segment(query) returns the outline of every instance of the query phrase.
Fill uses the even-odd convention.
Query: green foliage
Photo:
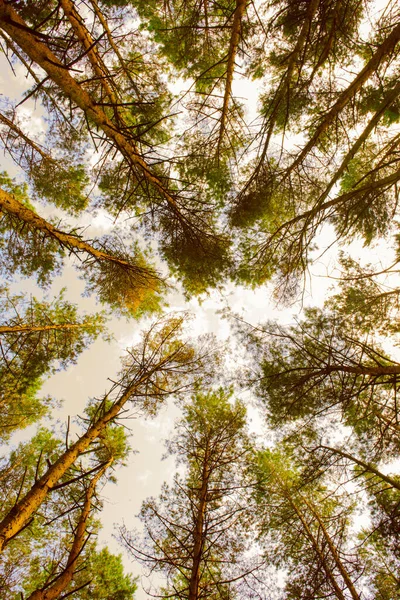
[[[83,572],[75,583],[79,585],[79,580],[90,581],[89,585],[71,596],[74,600],[133,600],[137,585],[136,579],[132,575],[124,573],[122,561],[122,556],[113,554],[106,547],[99,550],[92,548],[88,554],[87,562]]]
[[[59,369],[65,369],[71,364],[76,363],[78,357],[104,329],[104,315],[98,314],[79,317],[77,306],[64,299],[64,290],[52,302],[40,301],[33,297],[29,301],[23,295],[11,295],[4,286],[0,291],[0,306],[2,313],[2,325],[18,330],[1,333],[2,360],[0,364],[0,379],[1,385],[0,400],[2,407],[0,429],[0,436],[4,441],[17,429],[24,428],[47,414],[53,403],[51,399],[38,397],[38,393],[45,378]],[[17,331],[23,326],[27,329]]]
[[[68,169],[67,158],[60,159],[61,167],[57,161],[52,162],[44,160],[37,166],[35,165],[31,170],[30,175],[33,179],[34,193],[38,199],[47,199],[56,205],[71,213],[78,213],[87,207],[89,200],[88,194],[84,191],[89,182],[89,179],[84,165],[71,165]]]

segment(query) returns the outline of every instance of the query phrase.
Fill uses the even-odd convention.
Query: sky
[[[173,459],[161,460],[165,450],[163,441],[171,435],[179,411],[172,401],[166,404],[155,418],[136,418],[123,421],[132,431],[132,448],[137,452],[131,454],[127,466],[117,471],[118,484],[107,483],[101,493],[104,500],[104,507],[100,517],[103,527],[99,535],[99,541],[118,553],[123,551],[115,537],[118,526],[125,525],[129,530],[138,526],[137,514],[144,499],[158,494],[163,481],[172,479],[175,469]],[[253,324],[276,318],[282,323],[289,323],[300,314],[302,306],[321,305],[335,281],[326,277],[327,273],[334,273],[337,260],[337,246],[326,252],[313,266],[302,300],[291,306],[278,308],[272,299],[272,285],[265,285],[253,290],[229,284],[223,290],[213,291],[205,298],[186,301],[179,285],[168,296],[169,311],[189,310],[193,315],[189,330],[193,337],[203,333],[214,333],[221,342],[232,338],[228,321],[219,312],[228,307]],[[64,432],[67,418],[81,414],[89,398],[101,397],[110,385],[108,378],[113,378],[120,366],[120,357],[125,349],[137,341],[140,332],[151,320],[137,321],[111,317],[108,326],[115,338],[110,344],[100,338],[84,351],[76,364],[48,379],[43,385],[42,393],[63,401],[61,407],[53,417],[53,425]],[[70,259],[60,277],[55,278],[48,295],[54,295],[66,286],[66,298],[79,304],[82,310],[89,312],[99,309],[93,298],[82,297],[83,283],[77,276]],[[22,66],[17,65],[13,76],[4,56],[0,55],[0,90],[5,90],[10,98],[17,101],[30,85]],[[26,132],[39,141],[44,130],[44,110],[32,100],[28,100],[18,111],[25,121]],[[234,82],[234,94],[243,98],[248,110],[247,118],[250,122],[256,114],[257,98],[257,86],[239,79]],[[106,232],[111,222],[103,212],[94,217],[88,213],[79,218],[79,223],[87,227],[86,236],[90,238]],[[383,246],[365,250],[359,242],[352,245],[352,255],[379,265],[387,249]],[[249,403],[250,429],[261,436],[266,434],[260,413],[251,404],[251,392],[241,391],[238,395]],[[36,295],[42,293],[27,279],[13,285],[13,289]],[[1,169],[13,176],[23,177],[7,157],[0,156]],[[13,436],[11,446],[32,436],[37,426],[33,426]],[[37,205],[38,213],[45,217],[62,214],[60,210]],[[135,574],[142,574],[140,566],[131,563],[130,558],[124,554],[125,567]],[[320,235],[320,241],[329,246],[333,232],[327,226]],[[226,373],[229,377],[238,361],[235,353],[235,361],[226,363]],[[142,600],[148,596],[139,589],[136,598]],[[179,92],[180,81],[174,83],[174,91]]]

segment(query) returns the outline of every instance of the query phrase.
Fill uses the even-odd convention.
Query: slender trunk
[[[196,516],[194,534],[193,559],[189,587],[189,600],[198,600],[199,593],[200,571],[204,542],[204,522],[207,504],[207,500],[209,476],[209,452],[208,441],[207,443],[204,458],[202,473],[202,478],[199,499],[199,503]]]
[[[342,450],[328,446],[321,445],[320,448],[327,450],[331,452],[339,455],[362,467],[366,471],[372,473],[390,485],[394,488],[400,490],[400,483],[393,479],[389,476],[384,474],[370,464],[365,462]]]
[[[240,39],[241,23],[245,11],[247,0],[236,0],[236,6],[233,19],[232,28],[228,56],[226,77],[225,88],[222,111],[220,123],[219,140],[218,139],[217,155],[219,153],[225,130],[228,110],[229,101],[231,96],[232,85],[235,65],[235,60]]]
[[[93,7],[94,12],[99,20],[107,36],[108,41],[113,51],[117,57],[123,72],[131,84],[137,95],[140,100],[142,98],[142,94],[139,89],[136,83],[133,79],[131,74],[126,66],[125,61],[117,45],[114,41],[110,30],[107,22],[105,18],[98,5],[96,0],[90,0]]]
[[[114,459],[110,459],[107,463],[96,475],[91,481],[85,494],[85,499],[79,520],[75,532],[74,538],[65,568],[55,580],[43,588],[35,591],[29,596],[27,600],[55,600],[59,597],[61,593],[65,591],[68,585],[72,582],[76,568],[76,562],[84,548],[87,524],[91,512],[92,500],[96,486],[99,480],[112,463]]]
[[[320,0],[311,0],[308,8],[306,17],[298,38],[294,49],[290,56],[286,72],[281,81],[272,103],[271,107],[272,111],[268,118],[269,124],[267,132],[267,135],[260,161],[260,165],[264,161],[272,135],[278,111],[285,94],[290,94],[290,86],[294,70],[309,34],[311,24],[319,5]]]
[[[82,436],[72,445],[58,459],[32,487],[29,491],[13,508],[6,516],[0,524],[0,552],[12,537],[16,536],[34,514],[47,495],[79,457],[102,432],[105,428],[118,414],[140,385],[150,378],[160,365],[156,365],[149,372],[145,372],[126,388],[119,400],[114,403],[112,407],[89,428],[86,433]]]
[[[276,237],[278,233],[301,221],[310,221],[318,214],[352,199],[358,195],[372,191],[390,187],[400,180],[400,169],[381,179],[371,182],[364,186],[345,193],[335,198],[317,206],[305,212],[282,224],[271,236],[268,242],[269,243]]]
[[[153,271],[140,267],[123,259],[118,258],[99,250],[72,234],[68,234],[63,232],[28,208],[3,189],[0,189],[0,212],[4,211],[16,217],[22,222],[33,228],[42,231],[44,234],[57,240],[61,246],[75,253],[83,252],[88,254],[98,261],[107,261],[115,264],[127,270],[135,271],[143,277],[150,279],[156,279],[157,277]]]
[[[114,104],[119,103],[114,92],[111,88],[108,79],[109,75],[108,71],[99,54],[95,43],[71,0],[59,0],[63,10],[69,21],[76,36],[83,46],[91,64],[94,73],[99,80],[107,98]]]
[[[324,191],[319,198],[314,210],[320,206],[327,197],[334,185],[340,178],[347,168],[350,162],[367,139],[371,132],[375,128],[385,112],[400,94],[400,82],[395,88],[389,91],[386,95],[384,100],[367,125],[362,133],[355,142],[342,161],[341,165],[337,170]]]
[[[340,600],[346,600],[345,596],[340,588],[332,571],[327,563],[326,558],[320,547],[307,522],[303,516],[300,510],[295,503],[289,493],[285,492],[285,496],[286,495],[292,507],[299,519],[307,536],[320,560],[326,575],[333,588],[335,592],[336,597]]]
[[[0,121],[5,125],[12,131],[20,138],[24,140],[29,147],[36,152],[45,160],[51,162],[55,162],[54,159],[41,148],[36,143],[23,133],[23,131],[9,119],[4,115],[0,112]]]
[[[88,118],[113,142],[115,146],[132,166],[139,167],[144,178],[157,190],[177,216],[185,220],[179,211],[175,200],[165,187],[161,180],[152,171],[140,154],[133,140],[125,136],[107,116],[94,100],[70,74],[68,70],[51,51],[29,27],[13,8],[4,0],[0,0],[0,25],[28,56],[33,61],[39,65],[47,74],[74,103],[84,111]]]
[[[400,39],[400,22],[392,31],[388,37],[378,46],[375,52],[363,69],[355,78],[349,86],[340,94],[338,99],[324,117],[316,128],[315,132],[294,161],[285,172],[285,177],[302,162],[309,152],[316,144],[322,135],[334,121],[344,107],[348,104],[369,78],[378,68],[382,60],[392,52]]]
[[[351,579],[341,560],[336,548],[323,522],[318,513],[315,509],[307,500],[303,498],[303,500],[317,521],[322,531],[332,556],[339,571],[353,599],[354,600],[360,600],[360,596],[357,592]]]
[[[23,324],[12,326],[0,326],[0,334],[15,333],[19,333],[44,332],[56,330],[57,331],[67,330],[81,329],[91,324],[92,323],[86,322],[81,323],[67,323],[63,324],[41,325],[35,325]]]
[[[324,375],[328,375],[334,372],[341,372],[359,375],[363,375],[375,377],[378,376],[391,375],[395,375],[400,374],[400,365],[396,364],[397,365],[385,366],[380,366],[376,367],[370,366],[356,366],[334,365],[330,365],[324,368],[318,369],[312,369],[312,374]]]

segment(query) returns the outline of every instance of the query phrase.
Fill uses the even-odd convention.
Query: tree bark
[[[319,5],[320,0],[311,0],[308,7],[306,17],[298,38],[294,49],[290,56],[290,57],[285,75],[281,79],[280,84],[277,90],[271,106],[272,110],[271,115],[268,117],[269,125],[267,132],[267,136],[259,163],[260,165],[264,160],[267,153],[275,122],[277,113],[281,102],[286,94],[289,94],[289,88],[295,66],[309,34],[311,24]]]
[[[65,233],[59,230],[53,225],[25,206],[10,194],[4,190],[0,188],[0,212],[4,211],[16,217],[22,222],[35,229],[42,231],[46,235],[57,240],[60,245],[75,253],[84,252],[88,254],[98,261],[107,261],[115,264],[127,270],[134,271],[141,277],[149,279],[158,279],[156,273],[150,270],[138,266],[123,259],[118,258],[95,248],[75,235]]]
[[[89,119],[104,132],[130,164],[139,167],[145,179],[157,190],[177,216],[185,220],[178,208],[175,200],[165,187],[161,180],[152,171],[140,154],[133,140],[122,133],[77,81],[71,76],[67,69],[51,51],[29,27],[13,8],[4,0],[0,0],[0,25],[23,51],[28,55],[30,59],[39,65],[47,74],[74,103],[83,110]]]
[[[368,463],[367,463],[362,460],[355,457],[354,456],[339,449],[328,446],[322,445],[318,447],[324,449],[341,456],[360,466],[368,472],[372,473],[390,485],[394,488],[400,490],[400,483],[388,476],[384,474],[374,467]]]
[[[55,163],[54,159],[32,140],[27,136],[23,132],[19,127],[4,115],[0,112],[0,121],[16,134],[19,138],[23,139],[30,148],[41,156],[43,160]]]
[[[319,546],[318,542],[315,538],[307,522],[303,516],[300,510],[297,506],[288,492],[285,493],[292,507],[299,519],[304,529],[304,530],[320,560],[327,577],[331,584],[335,592],[336,597],[340,600],[346,600],[346,599],[335,578],[330,568],[327,563],[326,558]]]
[[[82,323],[67,323],[63,324],[41,325],[33,325],[25,324],[10,326],[0,326],[0,334],[15,333],[19,333],[44,332],[56,330],[57,331],[80,329],[92,324],[88,322]]]
[[[205,450],[201,485],[199,497],[199,503],[196,516],[194,534],[193,559],[189,587],[189,600],[198,600],[199,593],[200,573],[200,569],[203,551],[204,541],[204,534],[203,530],[207,504],[208,487],[209,477],[209,448],[208,441]]]
[[[72,545],[65,568],[56,579],[44,588],[36,590],[29,596],[27,600],[56,600],[72,581],[76,567],[76,562],[80,555],[84,546],[87,523],[90,515],[93,497],[97,483],[106,470],[111,466],[113,459],[110,459],[107,463],[96,475],[91,481],[85,494],[85,498],[82,510],[76,529]]]
[[[110,102],[116,105],[118,101],[113,90],[111,88],[108,79],[109,73],[99,54],[95,43],[71,0],[60,0],[60,3],[66,16],[71,24],[73,31],[83,46],[86,52],[96,77],[98,78],[107,98],[111,101]]]
[[[323,522],[318,513],[315,509],[307,500],[303,498],[303,500],[317,521],[323,533],[325,539],[328,545],[330,551],[338,569],[341,574],[350,593],[353,599],[354,600],[360,600],[360,597],[355,588],[350,577],[341,560],[334,544]]]
[[[356,94],[360,90],[363,85],[376,70],[383,59],[393,51],[400,39],[400,24],[398,24],[384,41],[377,47],[376,51],[362,70],[351,83],[339,96],[337,100],[323,118],[312,136],[298,156],[285,172],[285,177],[304,160],[306,156],[315,145],[321,136],[333,122],[340,112],[350,101]]]
[[[233,19],[232,28],[228,56],[226,78],[224,97],[221,118],[217,154],[219,154],[220,147],[222,142],[226,126],[228,107],[232,89],[232,85],[234,72],[235,60],[240,39],[241,23],[246,8],[247,0],[236,0],[236,6]]]
[[[61,455],[58,459],[32,487],[26,495],[13,507],[0,524],[0,551],[2,551],[8,542],[23,528],[52,489],[79,457],[101,433],[105,428],[119,413],[123,407],[136,391],[161,365],[157,364],[148,372],[144,373],[125,389],[119,400],[114,403],[111,408],[90,427],[85,434],[78,439],[68,450]]]

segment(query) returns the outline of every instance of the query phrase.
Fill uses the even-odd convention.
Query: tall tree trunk
[[[55,331],[65,331],[77,329],[81,329],[92,324],[89,322],[84,322],[82,323],[68,323],[62,324],[40,325],[36,325],[24,324],[12,326],[0,326],[0,335],[10,333],[23,333]]]
[[[149,280],[158,278],[155,272],[144,268],[119,258],[97,249],[73,234],[68,234],[59,230],[53,225],[25,206],[10,194],[4,190],[0,188],[0,212],[4,211],[14,216],[22,222],[35,229],[42,231],[44,234],[57,240],[60,245],[75,253],[83,252],[88,254],[98,261],[107,261],[113,263],[122,268],[137,274],[140,278]]]
[[[330,374],[334,372],[339,372],[376,377],[387,375],[392,375],[400,374],[400,365],[396,364],[397,365],[385,366],[380,366],[376,367],[360,365],[360,366],[332,365],[326,367],[319,370],[316,370],[318,374]]]
[[[322,135],[334,121],[344,107],[348,104],[369,78],[378,68],[382,60],[392,52],[397,44],[400,40],[400,22],[392,31],[386,39],[376,48],[375,52],[363,69],[355,78],[351,83],[339,96],[337,100],[323,118],[315,130],[315,132],[294,161],[285,172],[285,177],[297,167],[304,159],[310,151],[316,144]]]
[[[340,449],[328,446],[322,445],[318,447],[329,451],[330,452],[341,456],[362,467],[366,471],[371,473],[375,475],[390,485],[394,488],[400,490],[400,483],[395,480],[389,476],[384,474],[377,469],[372,465]]]
[[[129,81],[136,94],[140,100],[143,96],[127,67],[124,59],[117,45],[114,41],[109,27],[106,19],[100,9],[96,0],[90,0],[95,14],[99,20],[106,34],[109,43],[113,51],[118,59],[120,65],[123,72]]]
[[[394,102],[398,97],[400,93],[400,83],[387,93],[383,101],[378,109],[370,120],[361,134],[344,157],[340,166],[331,178],[327,187],[318,199],[314,210],[318,208],[328,196],[333,187],[343,174],[347,168],[350,162],[367,139],[372,131],[376,127],[386,111]]]
[[[191,574],[189,585],[189,600],[198,600],[199,593],[200,573],[200,569],[204,544],[204,521],[206,512],[209,476],[209,448],[208,441],[205,450],[202,472],[202,478],[198,504],[195,522],[194,536],[193,555]]]
[[[299,509],[289,493],[285,492],[286,497],[288,498],[289,502],[299,519],[307,536],[311,543],[322,565],[326,575],[335,592],[336,597],[340,600],[346,600],[346,599],[340,587],[337,582],[335,577],[332,571],[327,563],[326,558],[319,545],[300,509]]]
[[[75,34],[85,50],[88,57],[94,73],[99,80],[106,97],[112,104],[117,105],[118,100],[110,85],[109,73],[98,52],[95,42],[92,38],[83,21],[71,0],[59,0],[62,8],[70,23]],[[115,109],[115,116],[118,121],[118,114]]]
[[[84,547],[86,534],[87,525],[91,510],[93,497],[97,483],[106,470],[111,466],[113,459],[110,459],[91,481],[86,491],[84,503],[78,523],[76,527],[74,538],[65,568],[51,583],[40,589],[34,591],[27,600],[56,600],[72,581],[76,567],[76,563]]]
[[[30,148],[41,156],[43,160],[50,162],[55,163],[54,159],[48,154],[38,145],[26,135],[23,132],[13,121],[7,118],[4,114],[0,113],[0,122],[7,126],[17,137],[23,139]]]
[[[354,600],[360,600],[360,597],[356,590],[352,581],[347,571],[342,562],[335,546],[323,522],[314,506],[310,503],[304,498],[302,499],[310,511],[317,521],[322,531],[332,556],[339,571],[353,599]]]
[[[219,138],[218,140],[217,155],[219,153],[225,130],[227,118],[229,101],[231,96],[232,85],[234,72],[235,62],[237,51],[239,45],[242,19],[246,8],[247,0],[236,0],[236,6],[233,19],[230,42],[227,58],[227,65],[225,89],[220,124]]]
[[[290,56],[285,74],[282,78],[271,104],[271,113],[268,118],[269,125],[267,131],[267,135],[261,157],[259,163],[260,167],[266,156],[280,105],[285,96],[290,94],[290,87],[295,67],[309,35],[311,24],[321,0],[311,0],[308,7],[306,16],[294,49]]]
[[[350,200],[359,195],[375,190],[386,189],[396,184],[400,179],[400,170],[397,170],[385,177],[371,182],[363,186],[340,195],[322,204],[318,204],[311,209],[300,214],[281,225],[270,238],[271,239],[277,236],[278,233],[303,220],[306,221],[310,221],[320,213],[334,207],[342,204]]]
[[[109,410],[92,425],[88,429],[86,433],[70,446],[32,487],[26,495],[13,507],[0,524],[0,551],[2,551],[11,538],[17,535],[34,514],[47,495],[79,457],[102,432],[106,427],[119,413],[128,400],[133,396],[138,387],[151,377],[161,364],[155,366],[148,372],[143,373],[130,385],[126,388],[119,400],[115,402]]]
[[[185,221],[178,208],[175,200],[158,177],[154,173],[140,154],[133,140],[122,133],[77,81],[71,76],[68,70],[42,41],[39,37],[25,22],[6,0],[0,0],[0,25],[23,51],[28,55],[31,60],[38,64],[69,98],[84,111],[90,121],[102,130],[131,165],[139,167],[143,176],[162,196],[178,218]]]

